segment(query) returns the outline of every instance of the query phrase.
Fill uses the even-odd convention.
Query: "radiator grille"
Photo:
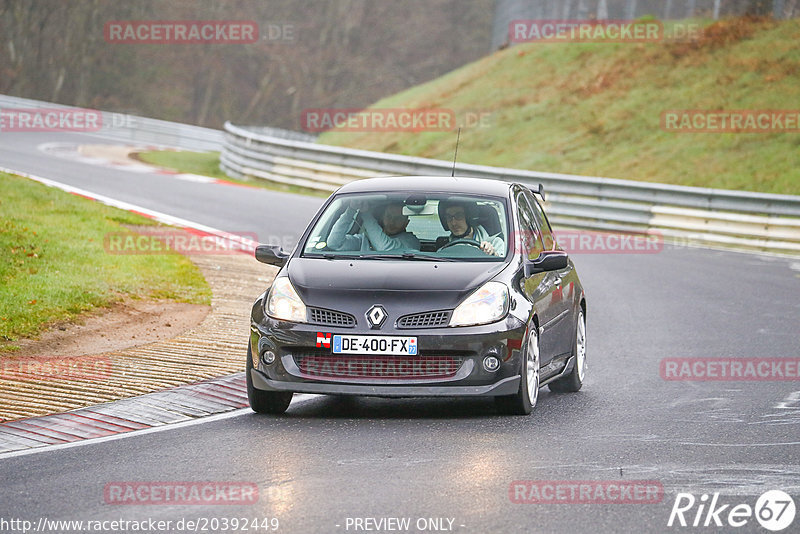
[[[300,354],[294,354],[294,360],[303,375],[318,378],[345,379],[371,378],[392,379],[440,379],[453,378],[463,363],[465,358],[461,356],[437,356],[433,355],[406,357],[390,356],[379,356]]]
[[[356,323],[355,317],[346,313],[323,309],[317,308],[310,308],[309,311],[311,323],[319,325],[339,327],[353,327]]]
[[[440,311],[423,313],[403,316],[398,320],[397,324],[398,328],[404,329],[427,328],[431,328],[448,326],[452,311]]]

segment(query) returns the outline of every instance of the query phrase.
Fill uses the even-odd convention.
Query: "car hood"
[[[357,311],[372,304],[393,304],[403,311],[410,312],[453,308],[470,293],[508,266],[506,262],[444,262],[373,260],[332,260],[305,258],[293,258],[288,265],[287,269],[290,280],[306,304],[342,311]]]

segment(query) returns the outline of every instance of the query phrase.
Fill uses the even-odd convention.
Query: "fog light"
[[[274,352],[267,350],[263,352],[262,353],[262,360],[265,364],[269,365],[275,362],[276,356]]]
[[[486,371],[490,372],[494,372],[500,367],[500,361],[495,355],[491,355],[484,358],[483,362],[483,366]]]

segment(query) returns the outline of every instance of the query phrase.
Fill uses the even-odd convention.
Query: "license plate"
[[[414,356],[418,354],[417,337],[366,336],[356,336],[334,335],[332,351],[335,354],[363,354],[409,356]]]

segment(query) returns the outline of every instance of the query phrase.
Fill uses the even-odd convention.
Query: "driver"
[[[460,239],[467,239],[479,243],[482,251],[487,255],[502,256],[505,251],[505,242],[499,235],[490,236],[485,228],[479,224],[473,224],[477,207],[471,202],[443,201],[440,209],[443,219],[451,233],[449,237],[450,242]]]
[[[366,202],[357,200],[350,202],[347,208],[332,227],[328,239],[328,245],[331,249],[339,251],[389,251],[409,249],[420,250],[420,242],[413,233],[405,231],[410,219],[403,213],[404,201],[391,201],[383,205],[378,220],[371,213]],[[361,223],[361,228],[358,233],[351,235],[346,234],[358,219]]]

